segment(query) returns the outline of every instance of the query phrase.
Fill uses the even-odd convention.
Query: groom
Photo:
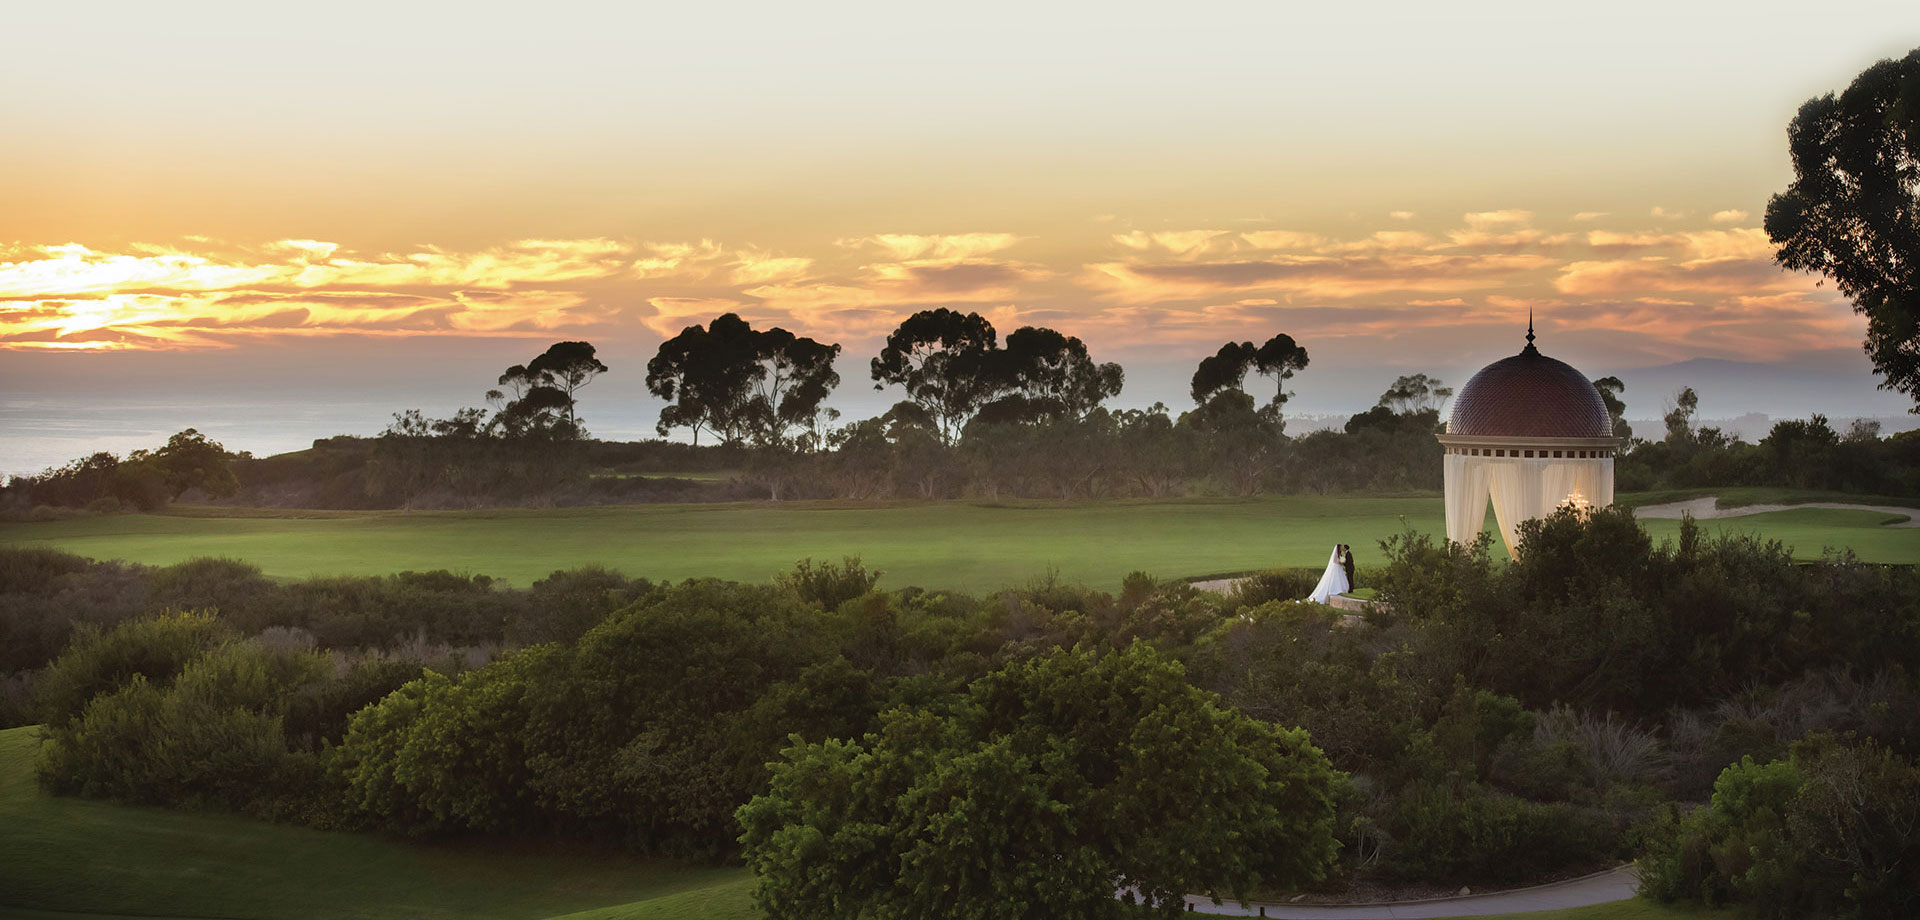
[[[1357,586],[1354,580],[1356,568],[1350,546],[1341,543],[1340,548],[1340,558],[1347,578],[1349,592]]]

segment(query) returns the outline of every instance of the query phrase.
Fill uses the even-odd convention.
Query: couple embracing
[[[1345,544],[1337,544],[1322,576],[1308,599],[1314,602],[1325,604],[1330,602],[1331,597],[1352,591],[1355,568],[1351,548]]]

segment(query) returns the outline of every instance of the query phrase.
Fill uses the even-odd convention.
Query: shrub
[[[139,803],[242,808],[271,799],[291,784],[286,774],[300,770],[287,750],[282,719],[288,702],[323,677],[324,661],[313,653],[276,653],[249,642],[228,642],[190,661],[169,685],[162,686],[137,673],[123,685],[90,699],[76,720],[48,729],[39,768],[42,781],[51,791]]]
[[[1229,607],[1234,609],[1260,606],[1269,602],[1305,600],[1318,584],[1320,573],[1306,567],[1263,571],[1237,579],[1228,595]]]
[[[557,571],[533,584],[524,603],[509,614],[504,629],[504,638],[509,644],[522,646],[546,642],[575,640],[612,612],[632,604],[653,591],[652,583],[644,579],[635,580],[595,564],[570,570]]]
[[[863,740],[794,745],[776,766],[770,789],[739,810],[747,862],[758,876],[754,900],[770,916],[1119,916],[1114,885],[1127,886],[1162,914],[1178,913],[1188,891],[1242,897],[1256,884],[1290,887],[1320,879],[1334,861],[1334,798],[1338,777],[1300,731],[1282,730],[1235,713],[1186,682],[1182,668],[1137,644],[1105,655],[1059,651],[1008,666],[975,682],[966,698],[950,706],[894,709]]]
[[[169,683],[203,653],[234,637],[231,631],[210,612],[175,613],[132,620],[104,631],[82,623],[71,646],[37,679],[37,694],[40,714],[50,728],[61,728],[80,715],[93,698],[129,683],[138,675],[153,691]]]
[[[791,591],[804,600],[817,604],[827,611],[836,610],[841,604],[872,591],[883,573],[878,571],[868,572],[858,557],[848,556],[838,565],[828,562],[815,564],[811,558],[800,560],[791,571],[778,574],[775,579],[777,585]]]
[[[1640,861],[1643,893],[1663,901],[1694,901],[1712,905],[1735,902],[1764,917],[1843,916],[1868,918],[1910,916],[1920,909],[1920,777],[1920,768],[1872,742],[1855,743],[1823,734],[1795,745],[1790,759],[1761,764],[1748,757],[1720,773],[1710,804],[1687,815],[1666,833],[1653,839]]]
[[[556,646],[539,646],[454,680],[432,671],[352,716],[346,735],[331,764],[345,788],[346,809],[379,827],[417,835],[452,829],[488,831],[525,830],[533,824],[532,748],[526,730],[529,693],[554,680],[567,659]]]
[[[1417,780],[1400,789],[1378,822],[1389,836],[1380,861],[1381,871],[1398,878],[1447,883],[1509,883],[1527,880],[1610,856],[1620,845],[1619,835],[1599,813],[1564,803],[1536,803],[1492,792],[1477,784],[1454,786]]]
[[[91,563],[83,557],[55,549],[32,547],[0,547],[0,595],[50,592],[61,578],[85,571]]]
[[[235,559],[200,557],[152,571],[151,581],[154,603],[184,609],[213,609],[245,632],[256,632],[271,624],[257,613],[276,586],[261,573],[258,566]]]
[[[64,554],[42,557],[43,569],[21,556],[33,551],[0,548],[0,579],[11,579],[11,585],[0,584],[0,658],[0,671],[43,669],[70,645],[76,628],[83,623],[106,629],[152,610],[145,568],[116,562],[96,563]]]

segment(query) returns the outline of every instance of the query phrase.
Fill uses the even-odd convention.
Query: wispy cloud
[[[893,259],[902,261],[925,258],[940,259],[965,259],[983,256],[1010,248],[1022,240],[1018,234],[999,232],[969,232],[956,234],[910,234],[888,233],[840,240],[839,245],[849,248],[871,248],[883,251]]]
[[[1531,305],[1545,310],[1542,321],[1606,327],[1610,341],[1674,342],[1711,354],[1768,354],[1764,334],[1783,342],[1857,342],[1860,321],[1840,298],[1776,267],[1765,232],[1723,215],[1648,220],[1642,229],[1587,226],[1599,211],[1546,221],[1527,209],[1507,208],[1464,212],[1453,227],[1408,228],[1394,212],[1385,228],[1221,230],[1229,220],[1149,231],[1076,220],[1070,236],[1031,246],[1032,259],[1009,258],[1034,236],[1005,232],[867,235],[773,248],[742,240],[523,239],[479,248],[423,244],[394,251],[364,251],[340,242],[298,237],[248,244],[209,239],[107,246],[69,242],[0,246],[0,349],[210,349],[283,336],[567,336],[593,339],[668,336],[727,311],[855,348],[876,341],[910,312],[940,305],[981,312],[1000,324],[1043,323],[1123,348],[1192,348],[1273,328],[1316,337],[1452,335],[1444,330],[1511,322]]]

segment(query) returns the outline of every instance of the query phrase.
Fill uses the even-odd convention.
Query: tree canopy
[[[1610,419],[1612,435],[1624,445],[1630,443],[1632,436],[1632,426],[1624,419],[1625,403],[1619,396],[1626,388],[1625,383],[1616,376],[1608,376],[1591,381],[1606,407]]]
[[[1052,329],[1032,326],[1019,328],[1007,336],[998,371],[1000,385],[1011,392],[996,402],[1018,399],[1024,401],[1028,417],[1055,417],[1078,418],[1095,409],[1102,401],[1119,393],[1124,382],[1124,370],[1116,363],[1097,364],[1080,338],[1064,335]]]
[[[1384,408],[1396,414],[1414,414],[1431,410],[1437,415],[1454,392],[1452,388],[1444,386],[1442,381],[1422,373],[1399,376],[1382,394],[1376,402],[1376,408]]]
[[[1200,361],[1191,382],[1191,393],[1196,404],[1205,404],[1215,395],[1225,390],[1242,388],[1245,375],[1251,370],[1272,378],[1276,388],[1274,396],[1268,402],[1269,411],[1277,412],[1292,395],[1285,391],[1286,381],[1309,364],[1308,352],[1287,334],[1277,334],[1258,347],[1251,342],[1227,342],[1213,355]]]
[[[823,400],[840,379],[832,366],[842,347],[797,336],[781,327],[759,332],[737,314],[728,313],[714,319],[705,327],[693,324],[662,344],[648,366],[648,391],[670,403],[662,410],[656,429],[663,435],[675,427],[690,427],[696,442],[702,429],[715,433],[726,444],[750,440],[762,446],[792,446],[798,443],[788,432],[801,427],[806,447],[821,445],[815,423]]]
[[[975,312],[963,315],[945,307],[913,314],[890,335],[881,354],[870,363],[877,390],[887,384],[899,384],[924,413],[943,443],[953,443],[971,419],[995,423],[1025,423],[1082,418],[1122,388],[1125,373],[1117,363],[1095,363],[1082,340],[1042,327],[1022,327],[1007,336],[1005,348],[998,347],[998,334],[990,322]]]
[[[1826,275],[1868,320],[1865,350],[1884,379],[1880,386],[1910,395],[1920,413],[1920,258],[1920,99],[1920,48],[1897,60],[1884,60],[1865,70],[1839,97],[1829,93],[1804,103],[1788,128],[1788,147],[1796,177],[1787,189],[1770,200],[1764,221],[1781,266]]]
[[[770,917],[1114,917],[1121,913],[1115,890],[1128,889],[1162,914],[1179,913],[1189,892],[1244,899],[1255,885],[1293,886],[1321,878],[1335,858],[1334,798],[1338,776],[1304,734],[1248,717],[1188,683],[1183,668],[1140,642],[1107,654],[1062,649],[1008,666],[975,682],[969,694],[947,707],[892,709],[863,740],[794,745],[774,767],[770,790],[739,809],[746,859],[759,878],[755,899]]]
[[[489,390],[486,398],[498,407],[491,424],[495,431],[510,438],[546,438],[568,440],[586,436],[577,414],[577,392],[609,368],[595,357],[596,349],[591,343],[580,341],[555,343],[527,364],[511,366],[499,376],[497,383],[506,390]],[[443,435],[456,432],[435,431]]]
[[[945,307],[913,314],[890,334],[880,355],[873,359],[869,368],[877,389],[887,384],[901,385],[911,400],[921,406],[934,421],[942,440],[952,442],[967,419],[1000,390],[995,359],[997,334],[990,322],[976,313],[961,314]]]

